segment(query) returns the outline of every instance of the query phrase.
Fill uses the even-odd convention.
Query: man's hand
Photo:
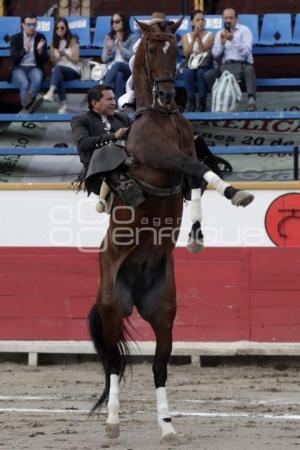
[[[107,50],[108,53],[111,53],[112,51],[112,50],[114,43],[113,39],[109,36],[107,35],[105,39],[105,43]]]
[[[41,54],[46,43],[47,42],[43,39],[42,39],[38,42],[37,46],[37,50],[39,54]]]
[[[127,133],[129,128],[128,127],[126,128],[121,128],[114,133],[114,138],[117,140],[123,138]]]
[[[226,40],[232,40],[233,38],[233,33],[230,32],[224,29],[221,33],[221,44],[224,45],[225,45]]]

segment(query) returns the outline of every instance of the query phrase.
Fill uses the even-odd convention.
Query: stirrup
[[[117,187],[116,192],[117,196],[127,205],[136,208],[145,201],[145,198],[141,190],[135,181],[131,179],[126,179],[126,181],[122,180],[120,186]]]

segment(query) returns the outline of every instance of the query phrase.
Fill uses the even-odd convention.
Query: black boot
[[[191,97],[188,97],[185,109],[184,111],[187,112],[195,112],[196,106],[196,100],[195,96]]]
[[[135,180],[134,180],[125,172],[119,170],[116,170],[105,173],[105,179],[107,183],[115,194],[127,205],[136,208],[145,201],[144,195]]]

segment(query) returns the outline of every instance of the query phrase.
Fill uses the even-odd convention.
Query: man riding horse
[[[156,341],[155,354],[152,367],[156,392],[158,422],[161,429],[163,440],[176,436],[168,406],[166,387],[168,362],[172,349],[172,331],[176,313],[176,290],[173,253],[179,234],[183,205],[183,178],[187,178],[189,187],[201,187],[203,179],[214,186],[220,194],[231,200],[233,204],[245,206],[252,201],[253,196],[246,192],[237,190],[223,181],[204,164],[197,160],[191,124],[182,116],[175,103],[175,86],[177,44],[174,34],[183,20],[174,23],[162,22],[159,31],[153,31],[150,25],[139,23],[143,36],[136,54],[133,76],[136,95],[137,111],[129,131],[126,150],[113,143],[113,138],[101,148],[92,149],[101,142],[90,140],[92,156],[86,181],[88,191],[99,192],[101,172],[115,193],[109,227],[100,249],[100,283],[96,302],[89,313],[89,327],[91,336],[104,369],[105,379],[104,389],[93,410],[99,408],[108,399],[106,429],[109,437],[117,437],[120,433],[118,385],[128,362],[128,328],[124,319],[130,316],[135,307],[143,319],[151,325]],[[90,172],[94,159],[98,161],[103,149],[107,153],[116,153],[121,162],[114,167],[110,160],[95,173]],[[117,179],[122,182],[120,171],[125,178],[124,187],[132,194],[124,196],[115,184],[114,175],[117,171]],[[127,165],[128,154],[135,164]],[[137,189],[139,202],[132,193]],[[131,204],[132,198],[135,207],[125,206]],[[85,134],[81,140],[89,138]]]

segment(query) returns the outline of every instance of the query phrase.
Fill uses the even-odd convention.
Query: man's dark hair
[[[27,14],[23,16],[22,15],[21,22],[22,24],[26,22],[24,21],[28,18],[33,19],[37,19],[37,15],[33,13],[29,13]]]
[[[91,111],[93,110],[92,103],[91,105],[92,100],[94,100],[99,101],[103,96],[103,92],[108,90],[112,90],[112,87],[107,85],[99,85],[92,88],[90,88],[87,94],[87,98],[88,106]]]

